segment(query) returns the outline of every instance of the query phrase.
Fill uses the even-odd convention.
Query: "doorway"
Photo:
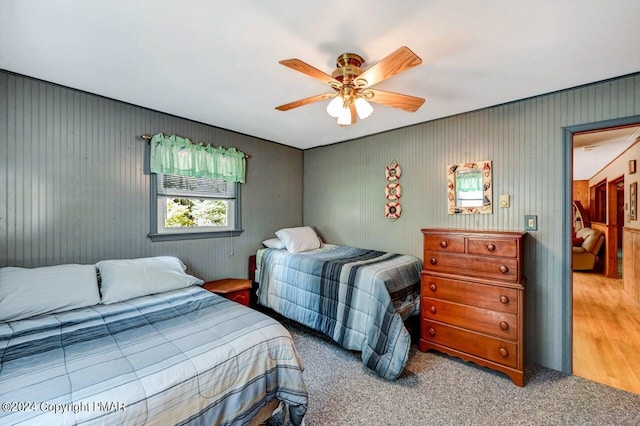
[[[640,309],[624,295],[622,280],[623,229],[625,217],[624,186],[624,172],[612,172],[607,175],[598,170],[588,178],[587,213],[596,219],[592,226],[605,233],[604,260],[597,271],[571,271],[571,262],[567,262],[569,287],[567,294],[571,314],[568,319],[570,326],[570,372],[580,377],[640,394],[640,377],[635,372],[635,367],[625,354],[640,351],[639,338],[628,338],[630,331],[611,324],[626,324],[629,318],[640,317]],[[576,148],[584,148],[574,142],[583,134],[598,134],[597,138],[604,139],[621,129],[625,129],[633,135],[640,130],[640,116],[625,120],[616,120],[568,129],[564,142],[571,146],[567,150],[569,170],[568,177],[571,183],[568,211],[573,212],[576,194],[574,180],[577,171],[574,165]],[[603,167],[609,167],[624,149]],[[573,217],[568,226],[570,234],[574,222]],[[591,144],[589,150],[601,149]]]

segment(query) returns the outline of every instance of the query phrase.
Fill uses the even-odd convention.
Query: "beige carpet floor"
[[[357,353],[345,350],[318,333],[291,321],[277,317],[290,331],[305,365],[304,377],[309,390],[309,406],[305,420],[306,426],[356,425],[640,425],[640,395],[631,393],[534,365],[527,366],[525,387],[521,388],[514,385],[508,377],[483,367],[437,353],[423,353],[413,346],[405,371],[396,381],[390,382],[382,379],[362,364]]]

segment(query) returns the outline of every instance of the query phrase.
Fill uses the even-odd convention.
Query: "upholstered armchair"
[[[576,232],[574,240],[572,256],[572,266],[573,270],[592,270],[594,267],[598,259],[598,254],[604,242],[605,237],[603,233],[597,230],[590,228],[582,228]]]

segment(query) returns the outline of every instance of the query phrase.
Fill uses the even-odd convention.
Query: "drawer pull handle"
[[[430,308],[430,312],[434,314],[435,314],[437,310],[435,306],[432,305]]]
[[[444,240],[440,242],[440,246],[443,248],[447,248],[448,246],[448,242]]]
[[[435,336],[436,332],[434,328],[430,327],[428,330],[429,335],[434,336]]]
[[[437,258],[433,257],[430,258],[430,262],[432,265],[436,265],[438,261],[437,262]]]
[[[499,269],[502,274],[506,274],[510,271],[509,270],[508,266],[504,265],[500,265]]]
[[[502,347],[500,347],[499,350],[499,354],[503,357],[508,357],[509,353],[508,350]]]
[[[493,244],[491,243],[486,245],[486,249],[490,252],[494,252],[496,250],[496,246]]]
[[[500,328],[504,331],[510,330],[509,329],[509,324],[507,322],[503,321],[502,320],[499,324]]]
[[[435,283],[430,283],[429,288],[431,291],[435,292],[437,289],[437,287]]]
[[[508,299],[510,298],[504,295],[501,295],[499,299],[502,304],[508,304],[510,300]]]

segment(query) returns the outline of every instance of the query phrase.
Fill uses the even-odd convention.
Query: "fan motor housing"
[[[336,63],[337,69],[330,75],[337,80],[341,81],[344,84],[349,84],[359,75],[364,71],[359,67],[366,61],[360,56],[353,53],[345,53],[337,57]]]
[[[359,67],[365,62],[363,58],[357,54],[351,53],[342,53],[336,60],[336,67],[340,68],[349,65]]]

